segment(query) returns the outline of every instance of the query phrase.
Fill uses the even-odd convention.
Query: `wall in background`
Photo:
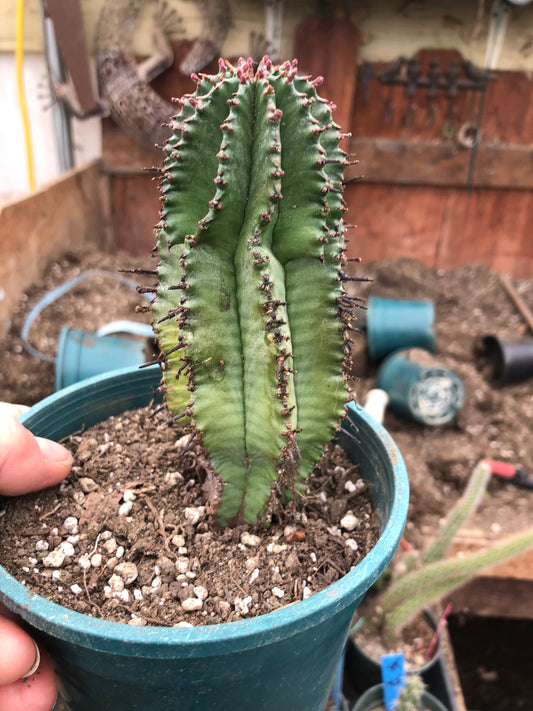
[[[492,1],[436,0],[339,0],[336,4],[338,15],[346,5],[350,19],[364,35],[360,56],[363,61],[389,61],[402,54],[408,56],[423,48],[455,49],[476,64],[483,65],[486,51],[486,39],[491,17]],[[508,24],[497,68],[503,70],[533,71],[533,4],[509,7]],[[225,56],[245,54],[249,51],[249,35],[251,31],[264,31],[264,4],[262,0],[231,0],[233,19],[229,35],[222,49]],[[320,4],[304,0],[284,0],[282,58],[291,57],[292,39],[298,24]],[[202,8],[210,3],[191,0],[168,0],[169,6],[176,9],[183,20],[184,38],[193,39],[198,35],[202,22]],[[26,0],[25,7],[26,20],[25,47],[28,52],[43,52],[39,4],[39,0]],[[13,52],[15,43],[15,3],[11,0],[0,0],[0,52]],[[89,45],[93,47],[99,13],[104,0],[81,0]],[[143,13],[135,46],[136,54],[143,55],[150,53],[150,15],[148,10]]]
[[[24,135],[16,82],[15,60],[12,54],[0,53],[0,75],[1,79],[0,102],[0,154],[3,158],[0,162],[0,203],[25,195],[29,190]],[[59,177],[60,173],[58,154],[45,60],[42,54],[27,54],[24,63],[24,79],[33,147],[36,187],[40,188]],[[101,121],[97,118],[81,121],[74,118],[72,122],[74,158],[75,166],[80,167],[101,156]]]
[[[303,71],[326,76],[323,94],[338,103],[337,121],[352,130],[351,150],[356,153],[361,165],[350,173],[364,175],[364,182],[348,186],[349,221],[359,225],[350,248],[367,262],[399,255],[411,256],[436,269],[478,260],[496,269],[522,276],[533,275],[533,250],[529,226],[532,221],[533,86],[533,4],[507,7],[504,19],[505,31],[492,51],[497,80],[490,85],[483,113],[478,113],[479,98],[464,92],[457,98],[451,135],[444,131],[448,103],[442,91],[433,108],[436,113],[430,126],[426,120],[427,96],[420,90],[414,99],[412,121],[406,121],[407,103],[404,86],[390,90],[377,79],[385,64],[401,55],[412,58],[417,52],[426,64],[430,56],[439,56],[444,68],[452,55],[484,67],[495,3],[454,0],[356,0],[334,3],[335,13],[313,18],[314,9],[326,5],[299,0],[285,0],[280,57],[298,56]],[[74,121],[76,166],[101,155],[111,190],[111,211],[117,245],[141,253],[151,244],[158,211],[157,188],[143,169],[160,161],[159,152],[143,150],[110,120]],[[24,147],[15,87],[14,47],[15,9],[12,0],[0,0],[0,67],[4,90],[0,95],[2,155],[7,156],[0,169],[0,200],[27,192]],[[39,0],[26,0],[25,77],[35,151],[37,183],[42,186],[59,174],[56,143],[47,97],[40,97],[39,83],[46,87]],[[221,53],[232,58],[249,52],[251,32],[265,31],[263,0],[231,0],[232,23]],[[178,49],[203,31],[200,9],[210,4],[191,0],[167,0],[183,18],[184,31],[173,43]],[[176,63],[152,84],[167,99],[193,89],[189,78],[181,75]],[[464,123],[482,118],[482,139],[472,172],[470,151],[457,143],[456,134]],[[89,49],[93,52],[101,0],[81,0]],[[145,57],[150,51],[150,15],[143,10],[135,35],[134,52]],[[395,106],[391,120],[385,120],[385,105],[391,95]]]

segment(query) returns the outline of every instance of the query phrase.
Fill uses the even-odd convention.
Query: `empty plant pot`
[[[392,559],[399,543],[406,519],[408,500],[408,481],[402,458],[390,436],[358,406],[351,403],[343,426],[354,434],[339,433],[339,441],[367,481],[381,524],[381,537],[365,558],[340,580],[302,601],[258,617],[233,622],[197,627],[142,627],[98,619],[66,609],[31,591],[0,567],[0,601],[21,616],[33,636],[45,646],[53,659],[61,694],[69,711],[119,711],[178,710],[227,711],[244,710],[323,711],[356,607]],[[159,367],[142,368],[127,368],[88,379],[57,392],[33,407],[19,419],[35,434],[58,440],[84,426],[89,426],[129,409],[150,404],[162,378]]]
[[[533,377],[533,339],[524,339],[513,341],[504,341],[494,335],[487,335],[482,340],[482,345],[477,355],[483,369],[487,370],[489,378],[502,385],[521,381]]]
[[[137,335],[125,333],[121,335],[101,335],[97,333],[88,333],[65,326],[62,330],[58,342],[55,369],[55,389],[59,390],[86,378],[106,372],[128,366],[138,366],[150,360],[153,350],[153,346],[147,337],[142,338]]]
[[[386,358],[379,369],[377,379],[377,387],[385,391],[389,397],[389,407],[398,415],[410,418],[427,425],[443,425],[453,420],[464,404],[464,387],[459,377],[452,371],[436,363],[430,354],[418,348],[393,353]]]
[[[435,345],[435,339],[433,330],[434,316],[434,304],[430,301],[423,301],[391,299],[371,295],[368,300],[368,306],[366,316],[367,348],[371,359],[377,362],[395,350],[417,347],[433,352]]]

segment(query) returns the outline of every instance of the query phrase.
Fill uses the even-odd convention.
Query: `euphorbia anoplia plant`
[[[344,361],[350,349],[347,334],[350,301],[343,291],[344,213],[342,174],[348,158],[338,145],[343,135],[332,119],[332,105],[317,95],[316,88],[321,81],[298,76],[296,60],[275,67],[266,56],[255,68],[251,60],[239,60],[236,66],[221,60],[218,75],[196,77],[197,91],[180,99],[181,110],[171,123],[172,135],[166,144],[161,187],[161,218],[157,229],[158,281],[153,308],[153,323],[162,356],[167,403],[175,417],[188,417],[200,435],[220,480],[214,508],[221,524],[262,521],[273,496],[300,490],[341,418],[348,393],[343,374]],[[187,390],[180,383],[180,378],[187,378]]]

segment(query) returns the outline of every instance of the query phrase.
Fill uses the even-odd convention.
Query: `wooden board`
[[[533,274],[533,240],[530,235],[533,222],[533,202],[530,191],[479,189],[470,192],[460,188],[414,187],[398,185],[355,183],[347,186],[345,194],[348,207],[346,223],[357,224],[357,229],[351,232],[347,256],[362,258],[364,263],[399,257],[412,258],[433,269],[448,269],[466,264],[481,263],[498,272],[511,274],[519,278],[530,278]]]
[[[360,33],[348,18],[337,18],[329,12],[304,19],[296,31],[294,41],[294,56],[298,58],[300,72],[314,76],[322,76],[324,80],[323,88],[319,88],[319,93],[335,104],[337,108],[334,114],[335,121],[345,131],[349,131],[353,115],[356,86],[358,48],[360,43]],[[347,141],[343,147],[347,149]]]
[[[444,93],[436,101],[434,122],[430,125],[426,122],[427,98],[424,91],[417,92],[412,125],[405,123],[406,99],[404,86],[391,87],[390,94],[394,107],[390,123],[386,121],[385,109],[389,91],[377,78],[384,64],[375,63],[369,68],[374,72],[364,92],[360,81],[356,88],[355,105],[351,126],[351,148],[360,162],[348,175],[364,175],[363,182],[347,186],[346,197],[349,209],[346,221],[359,226],[352,238],[348,255],[369,262],[402,256],[413,258],[434,269],[447,269],[470,263],[482,263],[498,272],[529,279],[533,274],[533,240],[530,235],[533,213],[533,97],[531,77],[519,72],[497,72],[497,78],[488,87],[482,118],[482,138],[476,158],[472,183],[467,184],[471,152],[442,137],[448,106]],[[466,92],[455,103],[454,127],[477,118],[479,103]],[[431,57],[438,59],[444,69],[453,58],[460,59],[458,52],[428,50],[418,53],[423,67]]]
[[[469,175],[471,151],[461,147],[454,141],[440,141],[387,138],[374,138],[352,137],[348,148],[360,162],[357,166],[349,168],[346,173],[347,178],[362,174],[365,183],[387,183],[404,185],[473,188],[533,189],[533,145],[511,145],[498,142],[484,142],[480,144],[474,165],[471,180]]]
[[[453,612],[466,611],[474,615],[521,619],[533,619],[533,581],[512,579],[488,576],[478,576],[474,580],[458,589],[449,596],[448,600],[452,605]]]
[[[528,581],[533,585],[533,549],[515,556],[503,562],[493,566],[484,573],[485,577],[512,579],[524,581]],[[463,529],[458,534],[450,551],[450,556],[455,556],[479,551],[487,548],[497,542],[497,538],[494,537],[490,539],[485,535],[483,531],[476,529],[471,530]],[[531,602],[533,606],[533,597]]]
[[[61,178],[36,191],[26,198],[2,205],[0,212],[0,289],[3,297],[0,301],[0,338],[7,334],[11,312],[25,289],[37,280],[47,262],[67,250],[88,241],[104,247],[108,244],[107,217],[108,197],[106,188],[102,181],[100,162],[96,161],[83,168],[68,172]]]
[[[133,175],[121,175],[110,176],[110,190],[112,205],[112,223],[115,247],[132,255],[147,256],[155,245],[154,229],[158,221],[160,205],[159,198],[159,185],[148,175]]]

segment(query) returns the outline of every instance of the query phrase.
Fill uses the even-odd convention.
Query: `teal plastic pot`
[[[377,375],[377,387],[387,393],[389,397],[388,406],[398,415],[413,419],[426,425],[436,426],[452,422],[464,404],[465,395],[463,383],[456,373],[436,363],[429,363],[426,352],[422,352],[420,361],[415,354],[416,348],[409,351],[398,351],[388,356],[381,365]]]
[[[58,342],[55,369],[55,389],[59,390],[89,377],[110,371],[131,366],[138,366],[150,360],[151,347],[148,339],[132,335],[100,335],[96,333],[89,333],[66,326],[62,329]]]
[[[193,628],[138,627],[93,618],[61,607],[31,592],[0,567],[0,600],[19,615],[50,652],[56,669],[61,694],[70,711],[188,711],[231,711],[253,709],[257,711],[318,711],[324,708],[355,609],[370,586],[386,568],[398,546],[406,519],[408,502],[408,479],[402,459],[391,437],[358,406],[351,406],[339,438],[369,483],[372,496],[382,524],[382,534],[373,549],[348,575],[310,598],[259,617],[236,622]],[[50,396],[21,416],[21,420],[33,433],[57,440],[79,429],[131,408],[149,404],[161,379],[158,366],[141,369],[125,369],[83,381]]]
[[[380,684],[369,689],[362,695],[351,711],[375,711],[375,709],[382,708],[384,703],[383,696],[383,685]],[[447,711],[446,707],[434,696],[425,690],[422,694],[422,711]]]
[[[434,304],[430,301],[423,301],[392,299],[370,295],[368,301],[366,320],[367,346],[369,355],[372,360],[378,361],[396,350],[417,347],[433,352],[435,348],[435,338],[433,330],[434,318]]]

